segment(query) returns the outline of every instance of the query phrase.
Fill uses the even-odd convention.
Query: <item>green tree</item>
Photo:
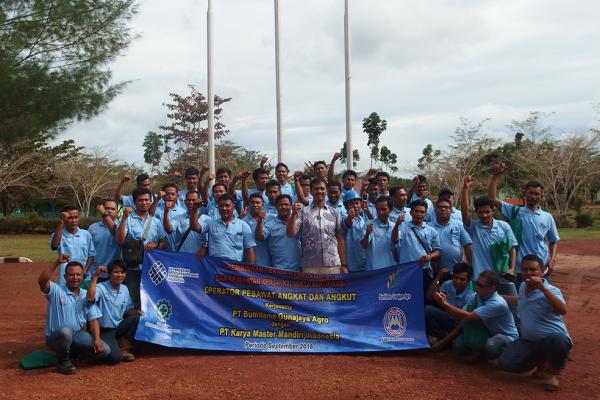
[[[135,11],[134,0],[3,0],[0,4],[0,98],[0,142],[3,146],[12,141],[46,135],[53,137],[70,123],[76,120],[86,119],[98,114],[119,92],[126,83],[111,84],[111,73],[107,66],[133,39],[128,23]]]
[[[146,135],[143,142],[144,152],[144,161],[151,166],[153,176],[157,171],[161,161],[163,153],[163,141],[159,133],[153,131],[149,131]]]
[[[374,161],[379,161],[380,151],[379,144],[380,146],[380,137],[383,132],[387,129],[387,121],[381,119],[379,115],[375,112],[372,112],[368,117],[363,119],[363,131],[367,134],[368,138],[367,145],[370,150],[370,168],[372,168]]]
[[[345,141],[340,151],[341,155],[342,155],[339,160],[341,163],[345,163],[347,159],[347,146]],[[354,149],[352,153],[353,153],[352,158],[352,163],[353,167],[357,166],[358,161],[360,161],[360,156],[359,151],[358,149]]]

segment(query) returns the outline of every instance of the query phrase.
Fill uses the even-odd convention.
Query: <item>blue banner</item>
[[[352,352],[415,349],[428,347],[424,327],[424,307],[422,297],[422,270],[416,262],[374,271],[337,275],[302,274],[208,257],[200,260],[193,254],[156,250],[145,254],[141,286],[141,298],[144,315],[140,320],[135,339],[170,347],[253,352]]]

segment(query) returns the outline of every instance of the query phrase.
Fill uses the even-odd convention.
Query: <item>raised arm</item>
[[[470,226],[471,222],[470,205],[470,197],[471,187],[474,181],[474,180],[470,175],[464,178],[462,191],[461,196],[461,211],[463,224],[466,226]]]
[[[199,207],[201,206],[201,202],[199,201],[195,202],[191,210],[190,215],[190,228],[194,231],[199,233],[203,230],[199,221]]]
[[[540,290],[544,295],[548,301],[554,313],[561,315],[565,315],[567,312],[567,307],[565,303],[562,299],[551,292],[549,288],[545,286],[542,277],[531,277],[527,279],[526,278],[525,283],[532,286],[536,289]]]
[[[121,221],[116,231],[116,234],[115,239],[117,243],[121,245],[125,242],[125,238],[127,233],[126,227],[127,219],[133,210],[129,207],[125,207],[127,208],[124,208],[122,216]]]
[[[208,190],[209,190],[210,182],[215,179],[215,175],[211,173],[209,173],[202,186],[202,198],[204,201],[208,201],[209,197]]]
[[[164,202],[165,192],[161,190],[158,194],[154,196],[154,199],[150,206],[149,210],[149,214],[153,216],[155,215],[158,204],[161,199],[163,199]]]
[[[470,312],[460,308],[458,308],[448,303],[447,299],[445,294],[437,292],[435,292],[434,295],[435,300],[439,303],[444,310],[454,318],[458,320],[468,320],[472,321],[480,319],[478,315],[474,312]]]
[[[296,193],[298,200],[298,202],[304,205],[304,206],[308,206],[309,202],[307,197],[301,185],[300,184],[300,177],[304,174],[300,171],[296,171],[293,175]]]
[[[327,176],[328,182],[331,182],[335,180],[335,163],[340,159],[342,155],[340,152],[336,152],[333,156],[328,168],[328,172]]]
[[[91,279],[90,282],[89,286],[87,290],[86,299],[89,303],[91,303],[95,302],[96,298],[97,281],[99,277],[102,273],[106,273],[107,271],[106,267],[100,266],[99,266],[94,274]]]
[[[121,202],[122,198],[122,192],[124,185],[130,181],[131,181],[131,176],[127,174],[122,177],[122,178],[117,187],[114,194],[114,199],[118,204]]]
[[[261,211],[258,218],[255,233],[255,239],[261,241],[265,240],[264,239],[264,229],[263,231],[264,220],[266,217],[266,212],[262,210]]]
[[[507,170],[505,163],[499,163],[493,166],[493,173],[490,179],[488,186],[488,196],[494,203],[496,208],[500,210],[501,205],[501,201],[497,197],[497,183],[502,174]]]
[[[115,235],[116,231],[116,225],[114,221],[109,214],[108,215],[102,204],[101,204],[96,207],[96,209],[101,215],[102,220],[103,222],[111,233],[113,235]]]
[[[163,215],[163,227],[165,231],[167,234],[171,234],[173,231],[173,227],[169,217],[169,212],[175,205],[174,203],[168,204],[165,202],[164,210]]]
[[[398,243],[399,239],[399,228],[400,224],[404,222],[405,218],[405,216],[403,215],[399,215],[394,225],[392,232],[391,239],[394,244]]]
[[[360,242],[362,247],[365,249],[367,249],[369,245],[369,239],[371,234],[373,230],[373,224],[369,223],[370,224],[367,224],[365,233],[363,237]]]
[[[68,255],[64,254],[59,254],[56,260],[52,264],[51,266],[43,270],[38,278],[38,282],[40,289],[43,293],[48,293],[50,288],[50,280],[52,275],[56,269],[60,264],[65,263],[69,261]]]
[[[287,222],[286,232],[288,237],[295,237],[297,234],[298,230],[296,225],[296,221],[298,217],[298,214],[302,208],[302,204],[298,203],[295,203],[293,209],[292,208],[292,213],[288,219]]]
[[[52,238],[51,245],[51,249],[56,251],[59,247],[61,243],[62,237],[62,232],[66,221],[67,221],[69,214],[66,212],[61,212],[61,217],[57,226],[57,228]]]

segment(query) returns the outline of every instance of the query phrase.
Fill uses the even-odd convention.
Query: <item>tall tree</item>
[[[373,161],[379,161],[380,149],[379,147],[380,143],[380,137],[383,132],[387,129],[387,121],[381,119],[379,115],[375,112],[372,112],[368,117],[363,119],[363,131],[367,134],[368,138],[367,145],[370,150],[370,168],[373,168]]]
[[[342,156],[338,159],[341,163],[345,163],[347,159],[347,146],[345,141],[340,151],[341,155]],[[352,163],[353,167],[357,166],[358,161],[360,161],[360,156],[359,151],[358,149],[354,149],[352,153]]]
[[[98,114],[120,91],[125,83],[111,84],[111,73],[107,66],[131,41],[133,37],[127,24],[135,12],[134,0],[2,0],[0,4],[0,94],[0,144],[5,145],[12,141],[44,135],[54,136],[74,120],[86,119]]]
[[[152,172],[151,176],[157,173],[160,165],[163,153],[163,141],[159,133],[153,131],[149,131],[146,135],[143,142],[144,152],[144,161],[151,166]]]

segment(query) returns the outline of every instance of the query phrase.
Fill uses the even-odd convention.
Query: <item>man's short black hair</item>
[[[479,276],[481,278],[485,278],[486,280],[486,284],[489,288],[493,286],[497,288],[499,284],[499,275],[494,271],[490,270],[486,270],[482,272],[481,272]]]
[[[149,189],[142,187],[136,187],[132,192],[132,196],[134,203],[138,197],[147,194],[151,196],[149,197],[152,197]]]
[[[225,167],[221,167],[216,170],[216,176],[224,174],[222,173],[227,173],[229,176],[230,177],[232,176],[232,172],[229,168]]]
[[[348,176],[354,176],[356,180],[358,177],[357,173],[353,170],[347,170],[343,173],[342,178],[346,178]]]
[[[325,161],[321,160],[317,161],[316,160],[313,164],[313,169],[316,169],[317,165],[322,164],[327,168],[327,163]]]
[[[427,183],[427,179],[426,176],[422,175],[417,175],[418,180],[419,178],[420,183]]]
[[[291,206],[293,203],[293,201],[290,195],[286,194],[280,194],[276,199],[276,206],[282,200],[288,199]]]
[[[449,199],[445,198],[438,198],[438,199],[435,204],[436,209],[440,203],[447,203],[451,208],[452,206],[452,204]]]
[[[377,179],[373,177],[368,179],[368,184],[371,185],[375,186],[379,186],[379,183]]]
[[[147,173],[141,173],[143,174],[139,174],[136,178],[136,184],[139,186],[143,181],[151,179]]]
[[[379,196],[375,201],[375,205],[377,205],[379,203],[387,203],[389,209],[392,210],[393,208],[393,203],[392,199],[388,196]]]
[[[110,202],[115,203],[116,206],[118,206],[117,201],[113,200],[115,199],[106,198],[104,199],[103,199],[101,204],[104,205],[105,205],[105,204]]]
[[[253,179],[256,183],[259,179],[259,176],[265,174],[266,174],[268,177],[269,173],[266,169],[262,168],[258,168],[254,170],[252,174]]]
[[[70,261],[66,264],[65,269],[65,276],[68,272],[69,268],[76,266],[79,266],[83,271],[84,269],[84,268],[83,264],[78,261]]]
[[[463,262],[462,262],[455,264],[453,267],[453,274],[462,273],[466,272],[469,280],[471,279],[473,274],[473,270],[471,266],[467,263]]]
[[[249,197],[249,199],[256,198],[260,199],[263,204],[264,204],[264,200],[263,195],[259,192],[254,192],[256,193],[252,193]]]
[[[474,201],[474,206],[475,210],[479,209],[480,207],[489,206],[492,210],[495,208],[495,204],[493,200],[492,200],[487,196],[483,196],[476,198]]]
[[[200,199],[200,193],[196,190],[189,190],[186,194],[186,198],[190,196],[190,195],[194,195],[195,193]]]
[[[412,201],[409,206],[409,207],[412,211],[415,207],[419,206],[424,206],[426,211],[428,207],[428,203],[421,199],[417,199],[417,200]]]
[[[235,206],[235,201],[236,199],[231,195],[227,193],[226,193],[219,197],[218,202],[219,203],[223,202],[224,201],[231,201]]]
[[[449,200],[453,195],[454,197],[454,193],[451,189],[447,188],[442,188],[438,193],[438,199],[444,199]]]
[[[539,188],[543,191],[544,190],[544,186],[541,182],[534,180],[533,180],[526,183],[524,189],[526,192],[530,187],[535,188]]]
[[[76,206],[72,205],[66,205],[59,211],[63,212],[76,211],[78,211],[78,208]]]
[[[537,263],[539,267],[542,272],[545,270],[545,266],[543,260],[537,255],[533,254],[530,254],[526,255],[522,258],[521,265],[526,261],[532,261]]]
[[[316,177],[312,179],[310,183],[310,189],[312,190],[313,187],[318,184],[322,183],[326,184],[326,181],[321,177]]]
[[[389,189],[389,193],[391,197],[395,196],[396,192],[400,190],[400,189],[404,189],[405,191],[405,188],[401,186],[394,186]]]
[[[121,260],[117,259],[115,259],[108,264],[107,269],[109,275],[113,272],[114,268],[120,268],[125,273],[127,273],[127,267],[125,263]]]
[[[303,174],[304,175],[300,176],[299,181],[307,180],[311,180],[311,177],[309,175]]]
[[[275,170],[276,172],[279,167],[284,167],[286,170],[287,171],[289,172],[289,168],[288,167],[285,163],[281,162],[279,163],[275,166]]]
[[[281,190],[281,184],[276,180],[271,180],[268,182],[267,183],[265,187],[265,190],[268,191],[271,187],[276,186]]]
[[[327,182],[327,188],[332,187],[337,187],[341,192],[342,187],[341,183],[335,180],[332,180]]]
[[[176,191],[178,191],[178,189],[177,185],[171,182],[164,184],[161,189],[162,191],[166,191],[166,189],[170,187],[175,188]]]
[[[196,167],[191,166],[187,168],[186,168],[184,172],[184,176],[187,177],[195,175],[198,176],[200,173],[198,169]]]
[[[219,182],[217,182],[213,184],[211,191],[215,192],[214,191],[215,187],[217,187],[222,186],[225,190],[226,192],[227,190],[227,185],[224,185],[226,184]]]
[[[379,171],[375,176],[376,180],[377,179],[381,177],[385,177],[389,180],[388,181],[391,179],[389,174],[388,173],[384,171]]]

